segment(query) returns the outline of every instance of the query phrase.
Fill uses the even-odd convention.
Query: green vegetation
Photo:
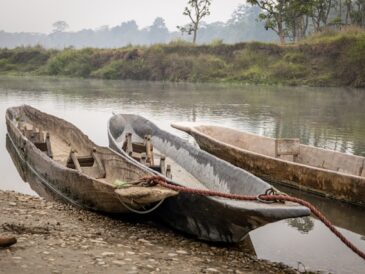
[[[365,32],[357,28],[347,28],[340,32],[329,31],[309,37],[298,43],[282,46],[275,44],[254,42],[229,45],[218,42],[207,45],[196,46],[190,43],[178,41],[163,45],[155,45],[148,47],[138,47],[130,46],[118,49],[100,49],[88,48],[79,50],[70,48],[61,51],[57,50],[46,50],[40,47],[8,49],[0,49],[0,74],[24,74],[65,76],[89,78],[173,81],[212,82],[242,82],[249,83],[295,85],[330,86],[346,86],[365,87]]]
[[[265,28],[274,31],[279,37],[281,44],[284,44],[286,39],[293,41],[300,41],[309,34],[315,32],[315,33],[323,31],[325,29],[340,29],[345,26],[355,25],[359,27],[365,27],[365,0],[359,0],[293,0],[289,1],[281,0],[274,1],[270,0],[247,0],[247,3],[257,6],[261,9],[258,18],[265,23]],[[313,23],[310,26],[309,22]]]

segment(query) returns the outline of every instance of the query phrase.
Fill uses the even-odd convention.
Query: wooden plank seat
[[[50,139],[50,135],[48,131],[45,139],[44,136],[44,132],[38,129],[28,125],[28,126],[23,124],[19,124],[19,128],[27,139],[28,139],[39,149],[43,152],[47,154],[50,158],[53,158],[53,154]]]
[[[166,157],[163,155],[161,155],[160,160],[160,164],[156,165],[154,160],[153,145],[151,141],[151,135],[145,135],[143,143],[141,142],[132,142],[132,133],[127,133],[125,136],[125,141],[124,141],[121,149],[128,153],[129,156],[156,171],[164,175],[168,178],[172,179],[171,169],[171,165],[166,165]]]
[[[278,138],[276,139],[275,140],[275,157],[277,158],[281,158],[286,160],[295,162],[297,159],[300,152],[300,140],[297,138]]]
[[[50,135],[47,131],[46,138],[44,141],[41,141],[37,140],[36,142],[33,142],[36,147],[47,154],[50,158],[53,158],[53,154],[51,145],[50,136]],[[44,138],[40,139],[42,140]],[[43,133],[42,134],[43,136]]]
[[[145,155],[146,155],[145,164],[152,165],[154,165],[153,144],[152,146],[151,140],[151,136],[147,135],[144,137],[144,141],[142,142],[132,142],[132,133],[127,133],[125,137],[125,141],[123,142],[122,149],[130,155],[131,157],[140,162],[141,162],[145,161],[141,158]]]
[[[106,171],[99,156],[98,156],[97,152],[95,148],[92,149],[91,155],[81,156],[77,155],[77,151],[73,149],[71,149],[69,157],[66,166],[69,168],[75,169],[79,171],[80,172],[84,173],[91,177],[93,177],[97,179],[105,178],[106,176]]]

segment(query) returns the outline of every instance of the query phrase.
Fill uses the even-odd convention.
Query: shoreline
[[[362,72],[365,55],[365,30],[356,28],[339,31],[329,31],[310,36],[294,44],[279,45],[275,43],[251,42],[243,42],[235,44],[209,44],[197,45],[181,42],[172,42],[168,44],[155,44],[147,46],[132,45],[119,48],[82,48],[46,49],[39,46],[30,47],[0,48],[0,75],[26,75],[63,76],[88,79],[158,81],[197,83],[220,83],[257,84],[275,86],[347,87],[365,88],[365,78]]]
[[[210,244],[190,238],[159,225],[147,219],[126,218],[118,219],[79,209],[63,203],[46,201],[42,198],[9,191],[0,191],[0,236],[16,236],[18,243],[8,248],[0,248],[0,273],[74,273],[75,271],[83,273],[96,273],[104,271],[111,273],[170,273],[178,271],[192,273],[299,273],[298,271],[280,263],[274,263],[257,259],[243,244],[231,246]]]

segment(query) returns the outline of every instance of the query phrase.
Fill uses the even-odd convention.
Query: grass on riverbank
[[[174,81],[225,82],[243,82],[263,84],[305,85],[320,86],[346,86],[365,87],[365,31],[351,27],[340,32],[330,31],[314,35],[296,44],[281,46],[274,44],[254,42],[229,45],[215,42],[210,45],[195,46],[186,42],[174,42],[164,45],[154,45],[149,47],[131,46],[118,49],[99,49],[87,48],[83,49],[47,50],[40,47],[24,47],[13,49],[0,49],[0,74],[18,74],[51,75],[91,78]]]

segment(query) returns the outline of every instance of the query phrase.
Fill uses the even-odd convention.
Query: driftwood
[[[14,237],[12,237],[0,236],[0,247],[5,248],[3,247],[8,247],[16,243],[17,241],[18,240]]]

